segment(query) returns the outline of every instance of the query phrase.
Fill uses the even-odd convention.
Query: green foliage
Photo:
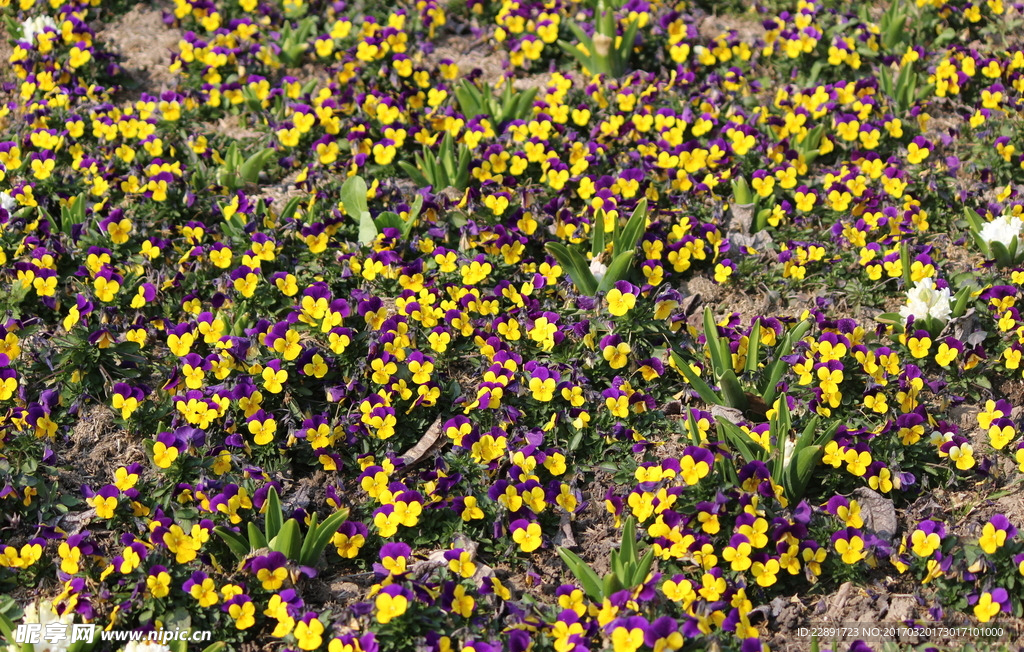
[[[987,259],[995,260],[998,266],[1005,269],[1019,266],[1024,260],[1024,251],[1019,244],[1019,238],[1013,238],[1008,246],[998,241],[986,242],[981,236],[981,232],[986,223],[976,211],[966,206],[964,210],[968,223],[971,236],[975,243]]]
[[[293,28],[291,22],[286,21],[281,31],[280,50],[279,58],[286,67],[295,67],[300,64],[303,57],[309,46],[308,40],[318,25],[316,16],[309,16],[299,22],[297,27]]]
[[[622,539],[619,549],[611,553],[611,571],[602,578],[580,557],[565,547],[558,547],[557,552],[584,589],[584,593],[595,603],[600,604],[614,593],[626,589],[632,589],[642,584],[646,580],[654,560],[654,550],[649,548],[641,558],[636,543],[636,524],[633,516],[629,516],[624,520]]]
[[[578,292],[589,296],[593,296],[609,290],[619,281],[624,279],[628,276],[637,243],[641,240],[647,227],[647,200],[642,199],[623,228],[616,224],[612,236],[610,262],[604,275],[599,281],[582,254],[560,243],[550,242],[545,245],[546,250],[555,258],[570,277]],[[603,213],[599,211],[597,222],[592,231],[591,256],[595,258],[602,255],[606,248]]]
[[[888,66],[879,66],[879,80],[884,94],[892,99],[901,114],[906,112],[917,103],[931,95],[934,90],[934,84],[922,84],[923,78],[908,64],[902,66],[898,75],[894,81]]]
[[[461,111],[467,120],[481,115],[486,117],[497,127],[512,120],[526,120],[532,112],[532,104],[538,89],[533,88],[522,91],[515,91],[511,80],[507,80],[501,95],[497,97],[489,87],[472,83],[463,79],[454,90]]]
[[[348,518],[349,510],[344,508],[327,517],[321,524],[315,512],[311,517],[309,527],[305,535],[301,535],[300,524],[296,518],[285,520],[279,497],[275,488],[270,487],[267,497],[264,531],[250,521],[247,526],[247,537],[222,526],[215,527],[214,531],[227,545],[236,558],[243,560],[256,551],[264,548],[284,554],[289,560],[304,566],[314,566],[340,526]]]
[[[463,143],[456,145],[450,133],[446,133],[441,142],[437,153],[432,152],[425,144],[422,153],[414,153],[415,166],[406,161],[399,161],[399,165],[419,187],[432,187],[436,192],[451,187],[462,192],[468,185],[470,177],[469,167],[471,160],[471,152],[467,145]]]
[[[714,382],[719,388],[718,393],[690,368],[689,364],[676,351],[671,352],[677,367],[700,397],[709,404],[730,407],[745,411],[749,405],[748,393],[741,384],[733,366],[728,340],[719,336],[710,307],[706,307],[703,320],[706,342],[711,358],[711,371]],[[790,354],[796,342],[800,341],[812,324],[805,319],[787,333],[779,346],[765,363],[765,369],[759,382],[752,387],[756,395],[769,407],[775,402],[776,388],[788,364],[782,359]],[[750,336],[746,362],[742,371],[747,375],[753,375],[760,367],[760,321],[754,323]]]
[[[260,174],[270,162],[275,154],[275,150],[271,148],[263,149],[243,159],[237,144],[233,142],[229,147],[224,157],[224,162],[215,172],[216,183],[232,193],[242,188],[247,184],[253,184],[257,182]]]
[[[574,57],[581,66],[592,74],[601,74],[616,78],[622,77],[629,69],[629,61],[632,55],[639,23],[634,19],[626,26],[620,41],[617,43],[617,24],[614,8],[605,0],[598,0],[594,14],[595,28],[593,37],[589,36],[579,25],[570,20],[567,24],[577,39],[578,44],[571,44],[563,40],[558,41],[559,47],[566,53]]]
[[[397,213],[386,211],[379,214],[376,219],[372,218],[367,205],[367,186],[362,177],[357,175],[348,179],[342,187],[341,194],[341,200],[347,213],[357,222],[359,230],[359,242],[364,245],[372,243],[384,228],[394,228],[399,230],[403,238],[408,237],[422,207],[422,196],[417,195],[410,212],[408,219],[403,220]]]
[[[835,435],[840,424],[838,420],[823,430],[819,415],[812,416],[799,436],[792,439],[792,416],[788,407],[787,397],[783,394],[779,398],[777,409],[769,421],[769,441],[775,443],[767,448],[753,441],[750,436],[737,426],[721,416],[716,417],[716,426],[720,439],[726,442],[740,454],[744,464],[754,461],[762,461],[768,465],[774,483],[783,487],[787,498],[793,505],[801,499],[822,457],[824,448]]]

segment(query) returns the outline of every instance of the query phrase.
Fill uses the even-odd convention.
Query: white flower
[[[9,193],[5,192],[0,192],[0,207],[8,211],[9,213],[13,213],[13,212],[17,206],[17,202]]]
[[[139,642],[133,641],[123,648],[123,652],[171,652],[168,646],[152,641],[143,641]]]
[[[41,638],[39,643],[24,643],[18,648],[11,646],[6,649],[11,652],[17,649],[22,650],[29,648],[36,652],[65,652],[71,644],[71,625],[74,619],[74,612],[69,610],[59,617],[55,614],[52,604],[48,599],[38,604],[34,602],[27,605],[24,609],[23,623],[27,624],[40,623],[45,633],[46,626],[52,623],[58,623],[67,626],[67,636],[54,643],[49,643]]]
[[[44,31],[46,27],[50,27],[56,30],[57,26],[54,20],[48,16],[37,16],[28,19],[23,22],[21,28],[23,40],[34,44],[36,35]]]
[[[607,272],[607,266],[600,262],[599,258],[595,257],[591,262],[589,266],[590,271],[599,284]]]
[[[985,224],[979,232],[981,239],[988,244],[995,242],[999,242],[1008,248],[1012,240],[1020,235],[1021,229],[1024,224],[1021,218],[1009,215],[1003,215]]]
[[[930,276],[916,282],[914,287],[907,292],[907,303],[899,311],[900,316],[905,320],[912,314],[917,321],[930,317],[940,322],[947,321],[951,313],[951,293],[949,288],[937,289],[934,280]]]

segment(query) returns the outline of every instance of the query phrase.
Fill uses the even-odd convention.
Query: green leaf
[[[644,555],[639,561],[633,572],[633,576],[630,580],[630,588],[640,585],[647,577],[653,564],[654,558],[654,549],[648,549]]]
[[[755,453],[751,446],[754,442],[740,428],[723,417],[716,417],[715,420],[719,438],[738,450],[743,458],[744,462],[748,462],[762,459],[763,455]],[[763,450],[757,443],[758,450]]]
[[[560,39],[557,44],[562,51],[568,55],[576,59],[579,64],[593,72],[595,68],[592,61],[592,57],[588,55],[584,55],[582,51],[576,46],[570,44]]]
[[[608,573],[604,578],[603,584],[605,596],[609,596],[625,588],[622,584],[618,576],[614,573]]]
[[[741,386],[735,373],[732,369],[728,369],[719,379],[721,394],[724,399],[727,406],[735,408],[745,412],[748,406],[748,400],[744,391]]]
[[[460,107],[461,112],[467,121],[481,114],[480,105],[477,94],[473,92],[472,84],[464,79],[455,89],[455,95]]]
[[[597,288],[597,293],[607,292],[619,281],[625,279],[628,274],[635,251],[627,251],[616,256],[608,267],[604,276],[601,280]]]
[[[365,180],[358,174],[347,179],[343,185],[341,191],[341,201],[347,212],[354,219],[358,220],[361,215],[368,212],[367,198],[368,190]]]
[[[602,603],[604,594],[601,579],[591,567],[577,555],[565,547],[558,547],[557,552],[574,576],[580,583],[586,595],[594,602]]]
[[[285,205],[281,212],[280,217],[281,221],[284,222],[293,218],[303,198],[300,196],[296,196],[289,200]]]
[[[432,184],[430,183],[419,169],[406,161],[399,161],[398,164],[407,175],[419,188],[423,188]]]
[[[375,220],[375,227],[377,230],[382,232],[384,228],[394,228],[400,230],[405,226],[405,222],[398,214],[391,211],[385,211],[380,213]]]
[[[753,196],[749,185],[744,176],[740,175],[731,180],[731,184],[733,192],[733,197],[734,203],[742,205],[751,204],[753,201]]]
[[[550,242],[545,245],[545,249],[556,259],[575,284],[578,291],[586,296],[594,296],[597,291],[598,284],[585,261],[580,254],[559,243]]]
[[[275,154],[274,148],[267,148],[250,156],[239,168],[240,175],[243,180],[248,183],[257,183],[260,173]]]
[[[814,441],[814,445],[824,448],[835,436],[841,424],[838,420],[833,423]]]
[[[256,524],[250,521],[247,525],[247,529],[249,537],[249,545],[252,550],[268,547],[267,539],[264,534],[260,530]]]
[[[246,539],[239,534],[232,531],[223,526],[215,526],[214,533],[218,535],[228,546],[232,553],[240,560],[245,558],[251,552],[250,544]]]
[[[790,365],[781,358],[790,355],[796,342],[800,341],[811,325],[810,320],[803,320],[792,329],[785,337],[774,355],[774,361],[771,366],[761,389],[762,400],[769,406],[774,404],[777,387],[783,373]]]
[[[277,536],[282,526],[283,518],[283,514],[278,493],[275,487],[271,485],[268,491],[266,502],[265,525],[265,534],[268,541]]]
[[[688,408],[684,408],[686,411],[686,425],[691,442],[695,445],[700,445],[701,439],[699,431],[694,420],[692,410]]]
[[[815,468],[823,455],[823,449],[819,446],[810,446],[797,453],[794,453],[786,475],[788,481],[784,486],[787,498],[791,503],[795,503],[802,498],[808,484],[814,473]]]
[[[999,266],[1004,268],[1012,266],[1013,259],[1010,252],[1004,244],[997,241],[992,241],[989,245],[994,258]]]
[[[756,319],[748,338],[748,342],[746,362],[744,369],[747,372],[753,372],[757,370],[758,366],[758,359],[760,344],[760,319]]]
[[[452,184],[460,191],[465,190],[468,185],[470,172],[469,167],[471,159],[471,154],[469,148],[461,144],[457,168],[457,172],[454,176]]]
[[[714,376],[718,381],[727,369],[731,369],[731,364],[726,365],[722,356],[722,350],[718,334],[718,328],[713,317],[710,306],[706,306],[703,317],[705,337],[712,361],[712,367]]]
[[[820,422],[820,416],[815,413],[808,422],[798,439],[795,445],[795,451],[799,451],[813,443],[814,439],[814,434],[818,427]]]
[[[646,229],[647,207],[647,200],[644,198],[639,201],[633,213],[614,244],[614,251],[615,255],[627,252],[631,252],[636,248],[637,244],[642,237]]]
[[[900,243],[900,256],[902,267],[902,276],[905,290],[913,287],[913,282],[911,279],[911,269],[912,261],[910,258],[908,245],[906,241]]]
[[[889,67],[885,65],[880,65],[878,69],[878,77],[884,93],[887,97],[894,98],[892,78]]]
[[[686,361],[677,353],[673,351],[671,355],[678,369],[701,398],[707,403],[713,405],[724,405],[723,399],[717,395],[705,381],[695,374]]]
[[[363,214],[359,222],[359,226],[358,237],[360,244],[368,245],[374,241],[378,234],[377,226],[368,212]]]
[[[301,535],[299,529],[299,522],[294,518],[289,518],[282,526],[277,535],[268,541],[270,549],[280,552],[288,559],[292,561],[298,561],[301,548]]]
[[[597,209],[595,216],[595,223],[593,227],[591,254],[595,258],[605,250],[605,228],[604,224],[605,218],[605,212],[601,209]]]
[[[616,52],[618,57],[616,64],[616,69],[612,72],[616,77],[620,77],[625,73],[636,43],[636,36],[639,26],[639,20],[633,20],[626,28],[619,48]]]
[[[613,552],[611,556],[611,563],[612,573],[619,581],[619,583],[623,583],[626,579],[627,575],[627,569],[621,554]]]
[[[320,555],[326,548],[337,532],[342,523],[346,521],[349,515],[349,508],[343,508],[327,517],[314,531],[312,527],[307,534],[300,552],[300,563],[311,566],[316,563]]]
[[[974,290],[969,286],[964,285],[955,296],[953,302],[954,306],[951,313],[953,318],[958,318],[964,315],[966,311],[967,304]]]
[[[623,527],[622,538],[620,546],[620,556],[624,566],[632,564],[636,562],[636,537],[635,528],[636,524],[635,520],[632,516],[628,516],[623,522]]]

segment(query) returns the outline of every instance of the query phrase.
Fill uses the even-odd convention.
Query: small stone
[[[864,520],[866,530],[890,544],[894,542],[898,526],[896,511],[892,500],[884,497],[876,491],[866,487],[860,487],[854,491],[854,495],[861,508],[861,513]]]

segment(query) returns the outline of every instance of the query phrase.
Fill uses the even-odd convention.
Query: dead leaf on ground
[[[407,466],[412,466],[424,460],[428,454],[442,445],[441,436],[442,431],[441,424],[441,416],[439,415],[416,444],[400,457],[401,461]]]

